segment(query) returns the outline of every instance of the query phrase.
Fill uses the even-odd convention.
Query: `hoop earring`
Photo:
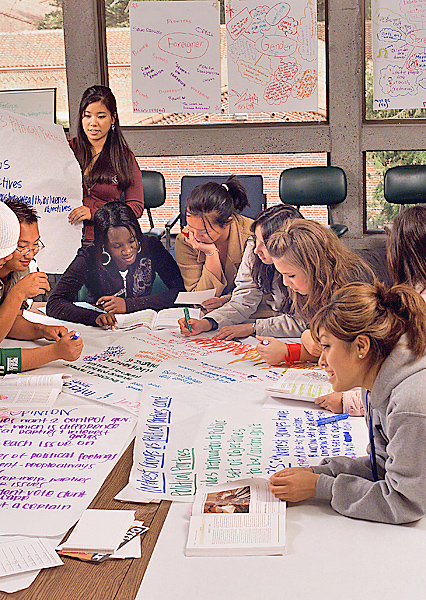
[[[111,261],[111,257],[109,253],[103,248],[101,255],[101,260],[103,266],[107,266],[110,262]],[[102,258],[102,257],[105,255],[107,258],[106,263]]]

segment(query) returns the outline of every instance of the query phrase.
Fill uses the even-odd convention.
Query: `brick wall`
[[[300,166],[326,165],[326,155],[322,153],[315,154],[273,154],[251,155],[182,156],[166,157],[138,157],[137,160],[141,169],[159,171],[165,176],[167,200],[164,206],[153,210],[154,221],[157,226],[161,226],[169,219],[171,215],[178,212],[180,187],[181,178],[185,175],[203,175],[262,174],[264,183],[264,192],[267,197],[267,207],[271,206],[280,202],[278,188],[280,174],[285,168]],[[306,218],[314,219],[324,224],[327,224],[327,208],[319,206],[302,208],[302,212]],[[142,219],[142,227],[148,227],[148,221],[145,214]]]

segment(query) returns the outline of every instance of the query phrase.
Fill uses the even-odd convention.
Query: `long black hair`
[[[289,219],[303,218],[300,212],[293,206],[286,204],[275,205],[261,212],[254,221],[250,227],[254,234],[256,227],[260,227],[262,234],[263,240],[266,245],[271,235],[280,229],[285,221]],[[276,271],[274,264],[264,264],[261,260],[255,253],[251,271],[253,279],[264,294],[270,294],[272,291],[272,285]],[[282,291],[285,292],[285,287],[281,277],[278,278],[278,284]],[[289,308],[284,300],[284,306],[280,309]],[[287,297],[287,294],[283,293],[283,297]]]
[[[200,217],[205,225],[206,221],[213,229],[215,224],[224,227],[232,218],[236,213],[240,213],[245,207],[250,206],[245,188],[239,179],[234,174],[227,179],[225,184],[220,184],[216,182],[210,182],[198,186],[193,189],[187,198],[186,209],[187,214]],[[211,213],[215,220],[212,222],[205,216]]]
[[[95,102],[102,102],[115,120],[109,131],[101,153],[85,177],[86,183],[88,187],[96,183],[109,183],[116,177],[119,189],[126,190],[133,182],[133,176],[131,160],[131,152],[121,131],[118,117],[116,99],[108,86],[94,85],[84,91],[80,104],[76,140],[73,149],[83,173],[90,167],[93,158],[90,143],[83,129],[82,120],[86,107]]]
[[[139,243],[140,252],[143,249],[145,240],[136,217],[132,210],[124,203],[120,201],[109,201],[95,212],[94,219],[94,235],[95,257],[98,268],[103,268],[102,257],[103,252],[108,239],[108,232],[110,228],[125,227],[130,233],[134,233]]]

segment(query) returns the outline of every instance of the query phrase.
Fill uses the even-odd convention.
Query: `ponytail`
[[[186,210],[188,214],[195,216],[199,216],[204,219],[205,215],[214,213],[214,223],[218,224],[220,227],[224,227],[236,213],[240,213],[245,207],[250,206],[246,191],[240,180],[235,175],[231,175],[227,180],[225,184],[220,184],[215,182],[211,182],[195,187],[189,195],[186,204]]]
[[[363,334],[369,337],[371,346],[370,350],[372,363],[382,363],[392,351],[402,335],[406,333],[408,346],[417,358],[424,354],[426,350],[426,304],[420,295],[413,289],[405,285],[397,285],[388,289],[381,283],[377,282],[373,285],[362,283],[354,283],[346,285],[333,295],[329,304],[320,309],[313,318],[311,324],[312,337],[318,342],[320,327],[340,339],[347,342],[353,342],[357,336]]]

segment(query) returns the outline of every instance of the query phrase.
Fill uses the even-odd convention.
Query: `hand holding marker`
[[[186,307],[184,307],[184,313],[186,325],[190,333],[192,333],[192,326],[189,321],[190,317],[188,308]]]
[[[76,331],[75,332],[71,337],[70,339],[75,340],[79,339],[81,336],[80,332]]]

